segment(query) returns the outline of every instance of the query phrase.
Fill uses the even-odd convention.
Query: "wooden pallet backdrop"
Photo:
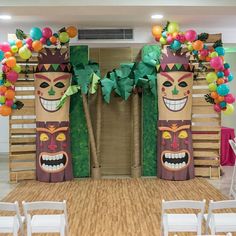
[[[15,110],[9,120],[10,124],[10,129],[9,168],[10,176],[9,178],[11,182],[30,179],[35,179],[35,161],[36,157],[35,132],[35,116],[34,93],[34,89],[33,66],[37,64],[37,55],[35,54],[27,63],[18,57],[17,59],[22,67],[22,71],[16,85],[16,93],[17,99],[21,100],[26,105],[20,110]],[[205,78],[207,72],[201,72],[194,82],[193,95],[193,125],[192,129],[193,133],[194,161],[196,173],[197,176],[212,177],[219,177],[220,171],[220,162],[219,158],[220,144],[220,133],[221,119],[220,114],[215,112],[212,105],[205,101],[204,95],[209,92]],[[100,58],[99,48],[90,50],[90,57],[94,60],[100,63],[102,75],[114,68],[114,63],[116,63],[115,68],[119,65],[121,58],[118,57],[114,50],[132,50],[131,57],[127,58],[127,61],[133,61],[138,53],[138,49],[114,49],[109,58],[110,63],[107,63]],[[211,35],[207,43],[211,44],[215,42],[216,40],[221,39],[221,35]],[[199,64],[192,60],[196,67],[196,72],[200,71]],[[103,54],[105,55],[112,49],[102,49],[105,50]],[[207,66],[210,63],[203,63]]]

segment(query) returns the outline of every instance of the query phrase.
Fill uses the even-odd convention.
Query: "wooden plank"
[[[16,96],[30,96],[35,95],[35,91],[33,90],[17,90],[16,92]]]
[[[14,171],[10,172],[10,181],[12,182],[16,182],[20,180],[32,180],[36,178],[36,172],[33,170],[26,170],[24,171]]]
[[[215,143],[211,141],[212,142],[193,142],[193,148],[196,149],[219,149],[220,147],[220,143]]]
[[[193,106],[192,109],[192,113],[195,114],[219,114],[213,109],[213,105],[211,103],[211,107],[206,108],[205,106]]]
[[[11,144],[10,151],[11,153],[16,152],[35,152],[36,150],[36,145],[34,144],[21,145],[13,144],[12,146]]]
[[[215,150],[206,150],[208,151],[204,150],[194,150],[193,153],[194,158],[202,157],[207,158],[207,157],[212,158],[219,158],[219,152]]]
[[[192,138],[194,141],[197,140],[219,140],[220,138],[220,134],[192,134]]]
[[[194,165],[201,166],[207,166],[205,165],[212,166],[219,166],[220,162],[219,160],[207,160],[195,159],[194,161]]]
[[[196,131],[197,132],[199,131],[204,132],[202,131],[208,132],[206,131],[210,132],[215,131],[215,132],[219,132],[221,129],[221,127],[219,126],[194,126],[196,125],[192,126],[192,131]]]
[[[22,154],[15,154],[9,155],[10,161],[35,161],[36,159],[36,153],[24,153]]]
[[[20,162],[19,161],[17,162],[10,162],[9,165],[11,170],[13,171],[17,169],[19,170],[19,169],[23,170],[30,169],[34,169],[36,168],[36,164],[35,161],[26,161],[22,162],[24,161]]]
[[[15,129],[10,129],[10,133],[13,134],[35,134],[36,133],[36,129],[34,128],[17,128],[19,129],[13,128]]]
[[[35,124],[36,123],[36,119],[10,119],[10,124]]]
[[[212,168],[208,167],[195,167],[195,176],[208,177],[218,178],[220,177],[219,174],[219,167]]]
[[[209,109],[205,107],[207,106],[211,106],[212,108],[212,104],[207,102],[204,97],[193,97],[192,102],[193,106],[204,106],[206,110],[207,109]]]
[[[207,40],[206,39],[206,43],[215,43],[217,41],[222,39],[222,34],[220,33],[216,33],[218,34],[209,34],[209,36]]]
[[[209,92],[210,94],[209,89],[205,88],[207,89],[202,89],[194,88],[193,90],[193,94],[209,94]]]
[[[206,77],[197,77],[199,78],[203,78],[201,79],[194,80],[193,85],[196,86],[207,86],[208,84],[205,78]]]
[[[24,105],[24,107],[34,107],[35,105],[35,99],[20,99],[20,100]]]
[[[221,120],[220,116],[216,117],[194,117],[192,118],[192,122],[199,122],[214,123],[219,123]]]
[[[13,116],[18,116],[31,115],[35,115],[35,108],[33,107],[23,107],[22,109],[18,110],[13,110],[12,115]]]
[[[13,137],[15,138],[11,137],[10,139],[10,143],[13,144],[17,144],[22,143],[20,144],[27,143],[35,143],[36,141],[36,137]]]
[[[14,85],[18,87],[34,87],[34,81],[30,80],[29,81],[25,80],[17,80],[17,81]],[[33,74],[32,75],[33,77]]]

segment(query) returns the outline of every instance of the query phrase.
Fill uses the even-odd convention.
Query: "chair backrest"
[[[162,214],[164,214],[165,210],[175,209],[179,209],[183,208],[188,209],[195,209],[200,210],[201,214],[203,214],[204,213],[205,203],[206,202],[205,199],[202,201],[184,200],[167,201],[163,200],[162,201]]]
[[[231,146],[232,150],[233,149],[235,156],[236,154],[236,138],[233,140],[230,139],[229,142]]]
[[[214,202],[212,199],[209,204],[209,212],[212,212],[214,210],[221,209],[236,208],[236,200],[232,200],[218,201]]]
[[[23,224],[22,219],[20,214],[19,205],[17,201],[13,202],[15,203],[4,202],[0,202],[0,211],[6,211],[15,213],[15,215],[18,221],[21,231],[23,230]]]

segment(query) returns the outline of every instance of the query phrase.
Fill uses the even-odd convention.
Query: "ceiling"
[[[236,29],[235,23],[236,21],[236,1],[225,0],[225,1],[210,0],[186,1],[169,1],[125,0],[116,1],[112,0],[94,1],[96,0],[79,1],[71,0],[63,1],[59,0],[55,1],[41,0],[42,1],[18,0],[0,0],[0,14],[10,14],[13,18],[9,21],[0,21],[0,26],[8,24],[17,25],[50,25],[54,24],[59,25],[67,25],[72,24],[78,27],[145,27],[154,24],[163,24],[168,20],[178,22],[184,28],[194,27],[195,28],[223,28]],[[164,15],[163,20],[152,20],[150,16],[155,13]],[[57,1],[57,6],[54,5]]]

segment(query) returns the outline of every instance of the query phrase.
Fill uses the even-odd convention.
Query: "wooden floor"
[[[218,200],[227,199],[204,179],[200,178],[195,178],[194,180],[175,182],[153,179],[141,178],[143,179],[111,179],[95,180],[87,179],[61,183],[53,184],[42,183],[34,181],[21,182],[4,200],[12,202],[16,200],[20,202],[24,201],[49,200],[67,200],[70,232],[70,236],[137,236],[160,236],[161,200],[188,199],[200,200],[207,199],[207,205],[210,199]],[[193,235],[191,234],[179,234],[182,235]]]

